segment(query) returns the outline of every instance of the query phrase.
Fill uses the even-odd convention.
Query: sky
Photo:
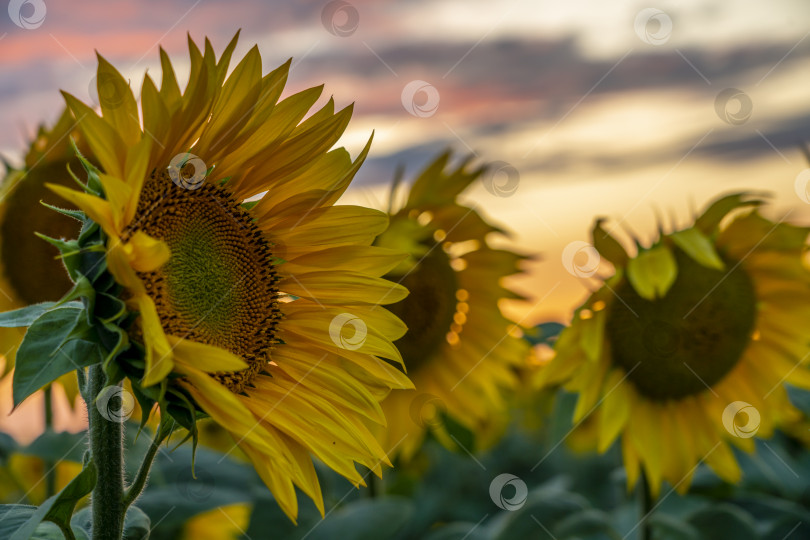
[[[513,233],[491,241],[534,256],[524,275],[507,281],[531,300],[503,306],[523,324],[566,320],[611,268],[588,261],[589,232],[595,217],[607,217],[606,227],[627,243],[632,235],[647,243],[656,237],[659,222],[665,230],[682,227],[713,197],[730,191],[753,190],[774,194],[769,216],[810,224],[807,163],[798,146],[810,137],[810,4],[802,0],[776,0],[766,3],[712,0],[596,2],[417,0],[391,2],[206,0],[87,1],[11,0],[7,13],[0,11],[0,154],[19,161],[24,145],[40,122],[53,122],[63,107],[60,89],[91,103],[97,51],[119,68],[137,93],[145,72],[159,75],[158,44],[170,52],[181,80],[188,75],[187,33],[199,41],[208,36],[219,53],[239,28],[242,32],[235,59],[257,43],[266,73],[293,57],[287,94],[325,83],[323,103],[332,95],[339,107],[354,103],[354,117],[341,142],[355,155],[374,131],[372,153],[343,201],[382,208],[396,167],[403,164],[410,179],[434,156],[446,148],[495,164],[492,171],[464,194],[465,201]]]

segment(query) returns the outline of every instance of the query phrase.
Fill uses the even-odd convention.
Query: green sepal
[[[241,207],[246,210],[250,210],[254,208],[260,201],[260,199],[259,199],[252,201],[248,201],[241,204]]]
[[[77,220],[78,221],[83,223],[87,218],[84,212],[78,210],[74,210],[62,208],[52,205],[43,201],[40,201],[40,204],[58,213]]]
[[[695,221],[695,228],[707,235],[711,236],[716,230],[722,221],[729,213],[738,208],[745,207],[756,207],[761,205],[765,202],[760,199],[754,199],[748,200],[753,194],[745,192],[741,192],[728,195],[714,201]]]
[[[612,235],[603,229],[601,225],[605,220],[604,218],[598,218],[595,223],[592,232],[592,237],[593,245],[599,254],[613,264],[614,267],[622,267],[626,265],[629,258],[627,252]]]
[[[71,281],[75,282],[78,278],[79,271],[80,267],[82,250],[76,240],[63,240],[47,236],[41,233],[35,232],[36,236],[52,245],[58,249],[61,254],[57,257],[61,260],[67,271]]]
[[[10,328],[21,327],[29,327],[39,318],[47,312],[58,306],[58,302],[41,302],[43,303],[34,304],[15,310],[0,313],[0,327]],[[82,308],[81,303],[76,302],[69,305],[69,307]],[[61,307],[68,307],[66,304]]]
[[[138,384],[132,384],[132,390],[135,397],[138,402],[142,412],[139,428],[139,431],[143,429],[146,425],[148,423],[149,417],[154,406],[158,400],[148,396]],[[154,385],[149,389],[154,389],[156,385]]]
[[[100,181],[100,175],[101,171],[97,168],[89,161],[76,149],[77,156],[87,174],[87,183],[84,187],[85,191],[94,195],[101,197],[103,197],[103,187]]]
[[[119,298],[105,292],[101,292],[96,295],[95,316],[103,323],[109,323],[122,318],[126,316],[127,312],[126,304]]]
[[[725,264],[717,252],[714,245],[709,238],[698,229],[693,227],[670,234],[669,236],[677,246],[698,263],[705,267],[721,271],[725,269]]]
[[[63,529],[70,529],[70,522],[76,505],[82,498],[91,493],[97,481],[97,469],[92,461],[86,464],[82,471],[57,494],[47,499],[21,527],[11,536],[9,540],[27,540],[32,537],[39,524],[44,521],[51,521]]]
[[[106,322],[101,323],[105,331],[117,337],[115,345],[111,347],[105,342],[110,340],[103,340],[105,343],[105,348],[109,351],[103,362],[103,368],[105,372],[109,374],[113,364],[112,360],[116,358],[121,353],[129,348],[129,338],[127,332],[120,327],[114,324]]]
[[[71,307],[61,307],[46,312],[31,324],[17,352],[12,391],[15,408],[31,394],[61,376],[71,371],[101,362],[103,355],[102,347],[97,343],[80,339],[68,340],[78,324],[83,310]]]
[[[71,301],[84,299],[86,308],[85,313],[88,325],[92,326],[96,292],[93,286],[87,278],[79,272],[70,291],[64,295],[57,305],[63,305]]]
[[[648,250],[641,250],[635,258],[629,260],[627,266],[627,277],[630,283],[640,296],[651,301],[664,296],[677,278],[677,264],[669,247],[664,244],[660,244]]]

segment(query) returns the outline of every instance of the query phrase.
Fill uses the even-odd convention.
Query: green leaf
[[[619,539],[622,537],[615,528],[608,514],[598,509],[586,509],[586,510],[567,516],[558,522],[554,527],[554,534],[559,538],[581,538],[602,535],[614,539]]]
[[[394,538],[407,522],[413,513],[413,504],[406,498],[389,496],[381,499],[364,499],[342,506],[331,514],[312,530],[307,538],[314,540],[320,539],[327,540],[338,538],[351,538],[357,540],[373,540],[379,538]]]
[[[674,242],[679,247],[693,259],[700,264],[708,268],[719,270],[725,269],[725,264],[717,253],[713,244],[706,235],[696,228],[691,228],[673,233],[669,236]]]
[[[87,431],[82,431],[77,433],[46,431],[29,444],[17,450],[18,453],[38,457],[45,461],[55,462],[62,461],[68,461],[78,463],[82,463],[84,454],[87,448]]]
[[[8,538],[32,517],[38,508],[34,506],[14,504],[15,505],[0,505],[0,538]]]
[[[100,345],[79,339],[65,342],[77,324],[84,310],[71,307],[61,307],[45,313],[30,326],[19,348],[16,358],[16,366],[13,377],[13,394],[15,407],[37,390],[70,371],[99,363],[103,357],[103,351]]]
[[[627,268],[627,277],[631,284],[639,295],[648,300],[652,300],[665,296],[677,277],[677,265],[671,250],[665,245],[661,244],[648,250],[640,251],[636,257],[628,261]]]
[[[736,540],[758,540],[754,519],[747,513],[737,507],[724,503],[696,511],[687,521],[699,531],[701,540],[714,540],[720,538],[732,538]]]
[[[697,529],[683,520],[659,511],[649,516],[648,521],[651,528],[654,532],[653,537],[663,540],[700,540],[701,536]]]
[[[48,499],[34,511],[25,523],[15,531],[9,540],[26,540],[32,537],[40,524],[44,521],[50,521],[66,528],[70,527],[71,518],[76,505],[80,500],[91,492],[97,482],[97,473],[95,465],[90,461],[85,467],[63,490]]]
[[[0,463],[5,463],[13,453],[17,451],[19,446],[15,439],[9,435],[5,433],[0,432]]]
[[[55,302],[45,302],[27,306],[16,310],[0,313],[0,327],[12,328],[13,327],[27,327],[32,325],[35,321],[52,308],[58,304]],[[81,307],[81,303],[71,304],[71,307]]]
[[[186,444],[171,452],[159,451],[151,471],[149,482],[144,492],[137,500],[138,507],[149,516],[153,523],[160,523],[161,528],[170,529],[179,527],[190,518],[200,513],[231,504],[251,502],[251,487],[263,487],[262,483],[251,467],[223,457],[220,453],[203,448],[197,448],[195,469],[196,479],[192,476],[191,465],[192,449]]]

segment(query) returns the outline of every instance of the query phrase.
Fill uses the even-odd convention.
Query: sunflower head
[[[86,144],[76,129],[76,122],[66,108],[52,127],[40,126],[35,137],[31,141],[24,157],[23,166],[19,169],[8,166],[0,187],[0,292],[0,311],[6,311],[41,302],[58,300],[73,286],[63,265],[58,262],[59,251],[47,243],[35,238],[35,233],[43,233],[56,238],[73,237],[78,234],[80,226],[75,219],[50,210],[46,205],[64,205],[64,201],[45,187],[46,181],[66,186],[74,184],[68,169],[81,169],[74,149],[86,150]],[[0,328],[0,353],[5,359],[2,375],[14,368],[16,353],[24,334],[20,328]],[[60,385],[65,389],[69,404],[73,404],[78,393],[76,378],[73,374],[66,374],[59,379]]]
[[[638,246],[637,254],[631,257],[597,220],[593,230],[593,246],[614,265],[616,272],[577,310],[572,324],[560,335],[553,360],[538,373],[538,383],[542,386],[564,383],[566,388],[580,394],[573,421],[590,426],[591,446],[604,452],[620,435],[629,484],[634,484],[642,465],[656,494],[663,480],[684,491],[698,463],[704,461],[726,480],[736,481],[741,473],[728,443],[751,451],[753,434],[768,437],[777,423],[796,416],[782,384],[786,382],[806,387],[810,382],[810,373],[803,364],[806,335],[801,322],[810,312],[810,276],[802,261],[808,229],[766,219],[756,210],[763,202],[743,193],[725,196],[713,202],[689,228],[662,235],[651,247]],[[748,414],[750,432],[743,433],[738,427]]]
[[[333,100],[306,117],[323,90],[319,86],[280,100],[290,62],[262,77],[260,52],[254,46],[228,75],[228,65],[237,41],[235,37],[218,59],[207,39],[203,53],[190,38],[191,73],[187,87],[181,92],[167,54],[160,50],[163,73],[160,90],[147,73],[137,102],[125,79],[101,56],[97,75],[102,115],[67,93],[65,99],[90,150],[82,162],[88,177],[83,192],[52,184],[50,188],[82,211],[83,229],[76,241],[50,240],[59,247],[76,286],[65,299],[83,298],[95,333],[107,352],[103,365],[111,384],[127,377],[145,412],[157,402],[161,412],[189,430],[196,443],[196,421],[206,416],[229,432],[292,519],[298,514],[294,485],[310,496],[323,513],[323,502],[311,459],[313,455],[357,485],[365,484],[354,463],[359,463],[378,473],[390,461],[366,425],[386,423],[379,402],[389,391],[413,386],[397,367],[402,358],[391,342],[405,333],[405,325],[381,305],[403,300],[408,290],[380,277],[403,260],[404,254],[371,246],[372,240],[388,226],[387,214],[359,207],[335,205],[365,158],[368,144],[354,161],[344,148],[332,149],[348,122],[352,108],[335,111]]]
[[[388,278],[407,287],[411,295],[389,307],[409,328],[408,333],[396,342],[416,389],[412,391],[393,392],[384,403],[390,421],[385,442],[406,460],[420,447],[426,432],[430,431],[447,446],[455,446],[441,418],[449,419],[477,435],[478,446],[485,446],[497,438],[499,420],[505,409],[504,391],[514,387],[516,380],[513,368],[524,362],[528,346],[516,336],[517,327],[502,314],[498,302],[504,298],[521,298],[501,284],[502,279],[519,271],[518,265],[524,257],[511,251],[492,249],[487,242],[487,234],[504,232],[487,222],[475,209],[459,203],[457,197],[483,173],[484,167],[471,168],[468,159],[456,166],[450,166],[451,153],[446,152],[430,163],[414,182],[404,205],[391,215],[391,225],[374,241],[377,246],[406,251],[409,256],[387,274]]]

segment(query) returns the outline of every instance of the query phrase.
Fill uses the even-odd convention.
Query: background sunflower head
[[[496,440],[501,418],[506,408],[504,391],[514,387],[516,380],[514,368],[526,360],[528,346],[520,337],[516,325],[502,314],[499,305],[501,299],[521,297],[504,286],[502,279],[519,271],[519,264],[525,257],[511,251],[491,248],[487,241],[488,234],[505,232],[486,221],[474,208],[459,203],[456,198],[485,171],[485,167],[470,168],[470,159],[451,166],[451,152],[445,152],[432,161],[415,180],[402,207],[391,213],[391,225],[375,240],[375,245],[408,252],[408,257],[387,274],[388,278],[407,287],[411,295],[388,307],[408,325],[409,332],[396,342],[408,373],[415,385],[415,390],[394,392],[382,403],[390,423],[385,438],[387,446],[407,460],[420,447],[426,433],[430,431],[447,446],[457,446],[446,430],[445,417],[477,435],[476,446],[484,447]]]
[[[64,206],[64,201],[45,186],[46,182],[65,186],[73,185],[68,168],[81,169],[75,150],[86,151],[86,145],[76,129],[76,122],[66,108],[51,128],[41,125],[26,151],[23,163],[19,169],[6,164],[6,173],[0,185],[0,311],[7,311],[40,302],[57,300],[70,290],[72,284],[65,268],[57,259],[60,251],[35,236],[37,232],[59,238],[77,236],[80,227],[76,220],[52,211],[42,203]],[[3,371],[4,376],[14,367],[16,352],[25,333],[21,328],[0,328],[0,353],[5,359]],[[78,393],[75,374],[68,374],[59,379],[66,392],[69,403],[73,404]]]
[[[290,62],[262,77],[261,56],[255,46],[226,77],[236,37],[217,60],[208,40],[203,53],[190,39],[191,77],[181,93],[168,57],[161,49],[163,75],[160,91],[147,73],[137,103],[125,79],[100,56],[97,76],[102,115],[67,93],[65,97],[99,169],[83,161],[89,177],[84,193],[53,184],[51,188],[86,213],[88,220],[66,259],[75,281],[93,283],[97,323],[117,341],[104,366],[112,382],[126,373],[146,411],[152,403],[194,433],[201,412],[229,431],[292,520],[297,514],[296,486],[310,496],[323,514],[323,501],[311,454],[359,486],[367,479],[354,468],[357,462],[377,473],[389,460],[365,423],[385,423],[379,401],[393,388],[411,388],[410,380],[392,365],[402,361],[392,342],[406,332],[403,323],[380,305],[403,300],[408,290],[379,277],[401,262],[404,254],[371,246],[373,239],[389,225],[385,212],[335,204],[366,157],[368,145],[354,161],[344,148],[331,149],[346,127],[353,107],[335,111],[333,100],[304,119],[323,91],[319,86],[280,100]]]
[[[635,484],[642,466],[653,492],[657,494],[664,479],[680,491],[686,490],[699,463],[704,462],[726,481],[738,482],[741,471],[728,443],[749,451],[753,449],[753,436],[769,437],[778,423],[795,418],[797,412],[789,402],[784,383],[810,388],[810,373],[805,364],[808,335],[804,322],[810,313],[810,274],[802,261],[808,229],[766,219],[757,211],[762,202],[743,192],[716,199],[688,228],[663,235],[649,248],[637,244],[637,255],[631,256],[597,221],[593,229],[593,245],[615,268],[615,273],[577,310],[572,325],[562,333],[556,345],[556,356],[538,373],[539,386],[560,384],[579,395],[573,421],[597,427],[588,430],[592,446],[603,452],[620,436],[629,487]]]

